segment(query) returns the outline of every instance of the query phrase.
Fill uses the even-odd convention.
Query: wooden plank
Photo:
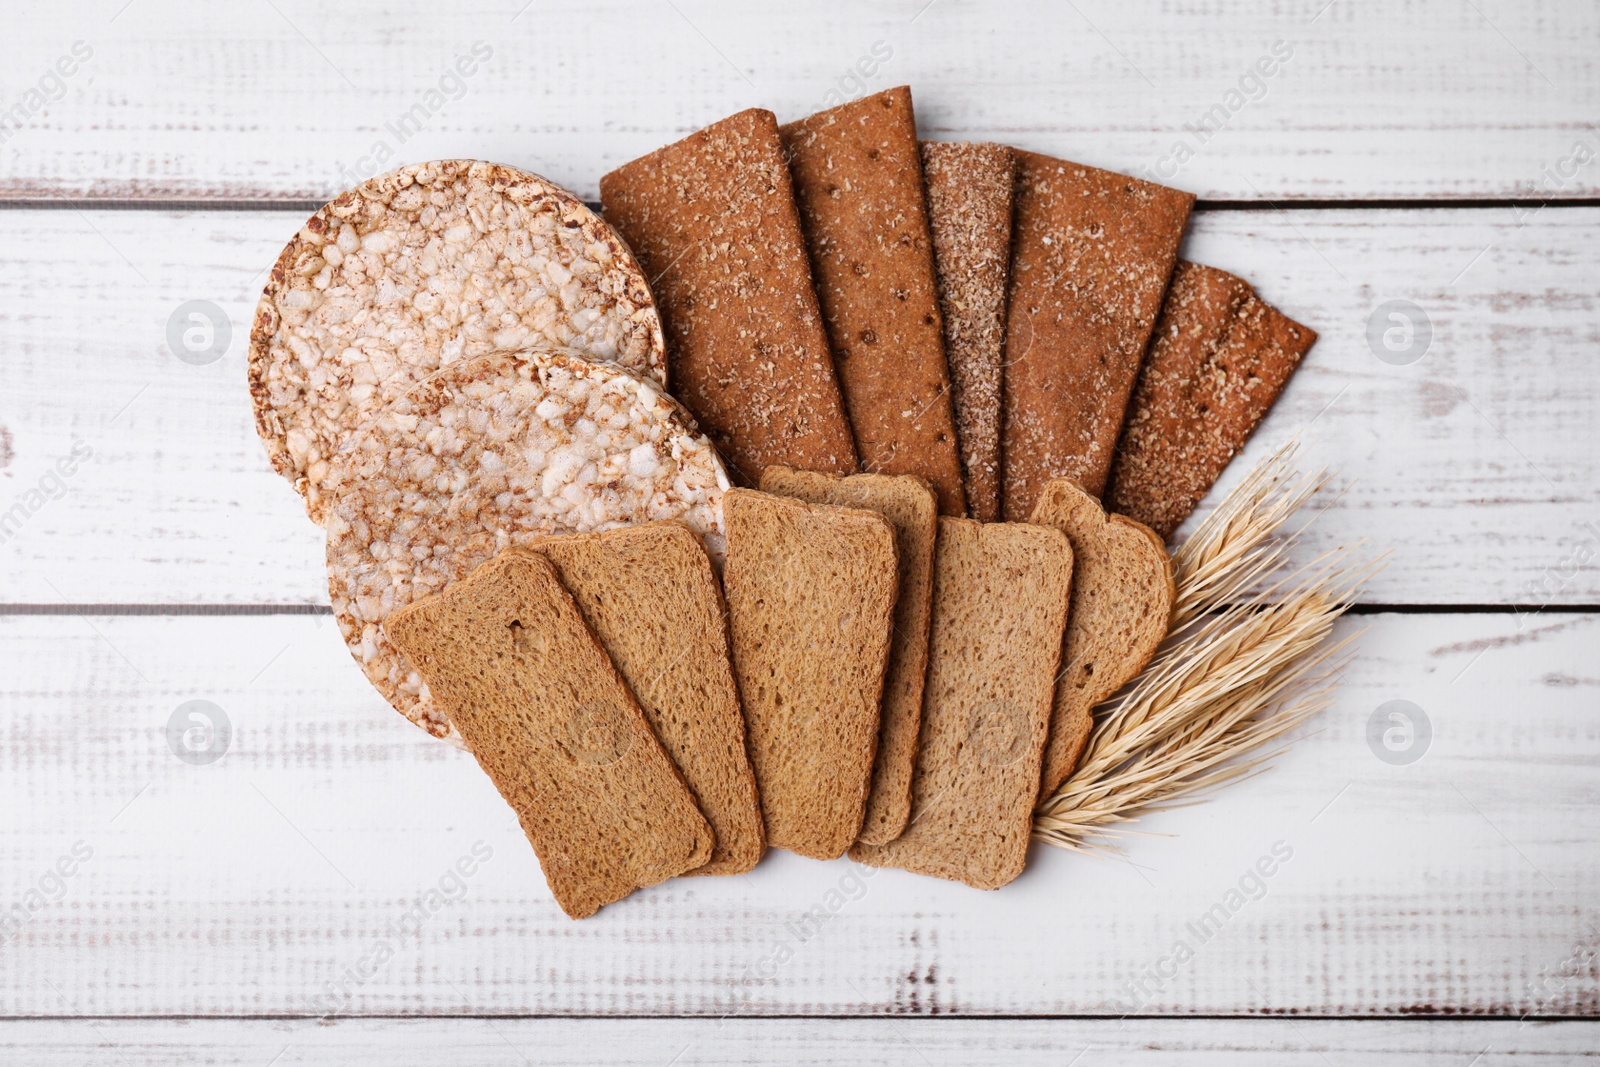
[[[677,1054],[681,1063],[706,1065],[825,1064],[894,1065],[948,1063],[1059,1067],[1077,1058],[1096,1067],[1167,1065],[1171,1067],[1241,1067],[1376,1062],[1414,1067],[1460,1067],[1477,1055],[1496,1066],[1595,1059],[1593,1022],[1450,1021],[1234,1020],[997,1020],[857,1019],[695,1020],[503,1019],[387,1019],[322,1023],[306,1020],[36,1020],[0,1024],[0,1050],[37,1067],[86,1063],[257,1067],[271,1060],[282,1067],[313,1063],[367,1064],[551,1063],[659,1066]]]
[[[773,854],[747,877],[672,880],[575,923],[559,914],[509,810],[467,755],[426,737],[385,707],[365,683],[326,617],[0,617],[0,909],[11,918],[0,955],[0,1015],[560,1014],[1273,1015],[1591,1015],[1600,1003],[1600,881],[1599,719],[1592,656],[1600,614],[1569,614],[1520,628],[1513,615],[1371,615],[1338,702],[1269,773],[1230,788],[1209,803],[1152,817],[1123,860],[1080,857],[1036,845],[1027,874],[994,894],[923,877]],[[1397,698],[1417,704],[1433,724],[1424,756],[1405,766],[1379,759],[1366,739],[1373,711]],[[209,766],[179,761],[166,738],[170,718],[191,700],[213,701],[231,723],[230,747]]]
[[[1131,173],[1147,171],[1210,199],[1592,196],[1600,190],[1600,139],[1587,106],[1600,87],[1592,52],[1600,11],[1560,0],[1447,2],[1253,4],[1250,0],[1182,0],[1152,19],[1141,5],[1033,0],[981,5],[921,0],[796,5],[757,12],[732,0],[683,0],[679,3],[397,4],[369,0],[330,6],[299,0],[232,8],[100,0],[91,18],[78,9],[36,4],[10,14],[0,56],[9,72],[4,108],[21,107],[0,150],[0,197],[327,198],[370,172],[421,159],[468,155],[528,166],[592,197],[602,172],[747,105],[770,106],[785,120],[893,84],[912,84],[924,133],[943,139],[995,139]],[[61,83],[51,73],[77,40],[93,52]],[[463,78],[453,67],[477,46],[486,56]]]
[[[1550,208],[1520,223],[1510,210],[1227,211],[1198,215],[1185,254],[1250,277],[1268,299],[1324,334],[1230,480],[1268,449],[1301,432],[1311,463],[1328,464],[1354,485],[1314,525],[1307,554],[1362,536],[1395,554],[1367,595],[1375,603],[1600,604],[1599,456],[1590,446],[1600,394],[1592,321],[1600,295],[1600,208]],[[0,471],[0,518],[22,503],[25,514],[0,528],[0,603],[326,604],[321,541],[288,484],[271,472],[253,430],[244,374],[246,335],[264,273],[300,219],[290,212],[0,211],[0,426],[9,434],[11,459]],[[1400,367],[1378,360],[1368,340],[1369,320],[1382,303],[1413,300],[1431,320],[1432,344],[1421,361]],[[179,308],[190,300],[212,301],[231,325],[231,342],[218,362],[196,367],[171,355],[166,332]],[[51,471],[79,441],[93,453],[72,476],[57,480]]]

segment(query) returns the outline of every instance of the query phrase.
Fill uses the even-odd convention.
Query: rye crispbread
[[[418,381],[460,358],[530,347],[559,346],[666,383],[663,332],[644,274],[620,236],[574,195],[542,178],[504,166],[466,159],[416,164],[370,179],[317,211],[283,250],[272,270],[257,309],[250,340],[248,374],[256,424],[274,468],[296,485],[314,522],[324,522],[328,502],[322,482],[342,441]]]
[[[438,737],[453,735],[447,717],[432,704],[423,681],[383,636],[381,625],[387,614],[468,574],[508,546],[553,533],[595,531],[657,519],[682,519],[698,532],[715,555],[721,548],[720,496],[728,481],[710,442],[696,432],[688,414],[657,387],[614,368],[550,351],[464,358],[414,388],[346,442],[330,477],[327,560],[333,611],[344,638],[369,679],[397,710]]]
[[[1004,341],[1010,258],[1015,161],[1009,146],[987,143],[922,142],[921,150],[956,425],[962,460],[969,517],[987,522],[998,521],[1001,509],[1001,423]]]
[[[677,765],[716,837],[708,863],[688,873],[710,875],[736,874],[751,870],[763,854],[764,834],[754,775],[747,755],[745,726],[730,660],[723,600],[718,580],[700,537],[681,523],[666,521],[593,533],[537,538],[510,552],[536,552],[549,560],[644,712],[663,748]]]
[[[1073,553],[1066,537],[1057,531],[1027,524],[981,524],[973,520],[941,518],[936,554],[930,658],[921,740],[914,777],[912,815],[903,835],[884,845],[855,845],[850,855],[859,861],[962,881],[978,888],[995,889],[1015,879],[1025,864],[1072,577]]]
[[[1102,493],[1128,405],[1194,199],[1192,195],[1126,176],[1019,150],[1004,378],[1003,482],[1004,516],[1011,521],[1025,521],[1045,483],[1056,476],[1074,477],[1094,496]]]
[[[736,488],[723,496],[729,550],[724,575],[733,655],[769,845],[823,860],[840,856],[860,832],[871,782],[896,596],[897,564],[894,528],[876,512],[813,504]]]
[[[1288,318],[1261,300],[1246,281],[1215,268],[1180,261],[1173,276],[1154,338],[1131,403],[1106,494],[1107,506],[1146,524],[1169,540],[1252,434],[1315,341],[1318,333]]]
[[[443,593],[415,602],[387,619],[389,635],[419,669],[468,742],[477,759],[514,810],[533,845],[555,899],[569,916],[579,919],[632,892],[702,865],[712,852],[713,834],[672,762],[660,746],[639,707],[548,560],[536,555],[505,554],[487,563]]]
[[[826,110],[781,128],[819,301],[857,451],[866,472],[919,475],[933,482],[944,514],[964,514],[966,506],[934,271],[933,253],[910,88],[901,86]]]
[[[1090,733],[1093,709],[1141,672],[1166,636],[1176,593],[1172,564],[1161,538],[1146,526],[1119,514],[1108,515],[1100,502],[1067,477],[1047,482],[1029,521],[1061,531],[1070,540],[1075,558],[1070,604],[1041,779],[1040,799],[1048,797],[1074,770]]]
[[[674,392],[716,444],[741,484],[754,485],[767,465],[778,464],[851,473],[859,467],[818,305],[777,125],[771,112],[751,108],[610,172],[599,183],[604,213],[638,255],[657,298],[667,336]]]
[[[882,515],[895,529],[898,556],[898,587],[889,660],[885,676],[878,741],[871,792],[858,840],[880,844],[900,835],[909,816],[911,778],[916,755],[927,662],[934,547],[937,535],[938,499],[928,482],[917,477],[862,474],[846,476],[773,467],[762,476],[761,491],[820,503],[869,510]]]

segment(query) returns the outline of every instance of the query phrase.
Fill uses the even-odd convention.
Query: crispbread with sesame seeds
[[[938,493],[942,514],[965,514],[966,506],[934,271],[933,252],[910,89],[904,85],[820,112],[781,128],[817,292],[849,421],[863,468],[869,472],[927,477]]]
[[[1290,319],[1260,299],[1247,282],[1222,270],[1182,261],[1175,270],[1146,363],[1134,393],[1106,495],[1108,507],[1144,523],[1169,540],[1255,430],[1317,338],[1317,332]]]
[[[535,850],[554,897],[569,917],[582,918],[634,891],[701,866],[712,852],[713,833],[675,767],[658,743],[643,713],[547,558],[507,552],[486,563],[442,594],[427,597],[395,612],[389,621],[392,638],[417,665],[467,739],[477,760],[512,807]]]
[[[373,685],[406,717],[439,737],[455,733],[445,714],[433,704],[423,681],[385,637],[382,623],[391,612],[464,576],[505,548],[553,533],[597,531],[659,519],[680,519],[702,536],[715,556],[721,553],[721,497],[728,480],[711,444],[695,430],[691,417],[658,387],[613,366],[587,362],[568,353],[522,352],[464,358],[419,384],[346,441],[330,474],[327,561],[333,612],[348,645]]]
[[[610,172],[599,182],[604,213],[638,255],[658,300],[667,334],[673,389],[718,447],[740,484],[756,485],[763,470],[772,463],[851,474],[859,467],[824,330],[775,118],[768,110],[748,109]]]
[[[998,521],[1001,507],[1001,413],[1006,305],[1010,260],[1015,161],[1009,146],[989,143],[922,142],[921,149],[956,427],[960,446],[969,517],[986,522]]]
[[[1019,150],[1004,377],[1003,485],[1004,515],[1010,521],[1026,521],[1045,483],[1056,476],[1072,477],[1094,496],[1102,494],[1128,404],[1194,200],[1190,194],[1115,173]]]
[[[319,209],[281,252],[264,289],[251,332],[248,374],[257,428],[273,465],[305,497],[308,514],[320,524],[328,506],[322,483],[334,453],[344,438],[418,381],[460,357],[539,346],[565,347],[666,383],[663,334],[643,272],[619,236],[574,195],[540,177],[496,164],[465,159],[416,164],[371,179]]]

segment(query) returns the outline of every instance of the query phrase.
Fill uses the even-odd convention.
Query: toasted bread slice
[[[813,502],[866,509],[882,515],[895,528],[899,569],[894,631],[884,686],[877,753],[867,811],[858,839],[870,843],[883,843],[900,835],[909,816],[911,778],[916,754],[927,662],[934,547],[937,535],[938,497],[927,482],[917,477],[864,474],[845,476],[772,467],[763,476],[761,490]]]
[[[1166,635],[1176,593],[1172,563],[1161,538],[1149,528],[1122,515],[1108,515],[1099,502],[1071,479],[1061,478],[1047,483],[1034,509],[1031,522],[1061,531],[1071,541],[1075,563],[1067,624],[1041,781],[1040,799],[1046,798],[1074,771],[1090,732],[1093,709],[1141,672]]]
[[[857,860],[961,881],[978,888],[995,889],[1015,879],[1025,864],[1072,577],[1073,553],[1060,531],[1024,524],[981,524],[973,520],[941,518],[936,555],[930,660],[920,748],[914,777],[912,816],[903,835],[884,845],[857,844],[850,853]]]
[[[752,868],[763,854],[764,836],[754,776],[747,756],[745,728],[730,660],[722,593],[702,540],[685,524],[664,521],[606,531],[536,539],[517,551],[535,551],[549,559],[644,712],[663,748],[681,771],[717,839],[708,863],[688,873],[714,875],[742,873]]]
[[[897,589],[897,557],[894,528],[876,512],[810,504],[748,490],[730,490],[723,500],[729,547],[724,577],[734,663],[746,717],[750,748],[769,845],[826,860],[841,855],[860,832],[871,782]]]
[[[421,674],[503,796],[509,801],[534,847],[557,903],[573,918],[585,917],[634,891],[703,865],[712,854],[713,834],[678,771],[659,744],[637,703],[561,582],[554,564],[539,556],[504,553],[449,588],[394,612],[384,623],[390,638]]]

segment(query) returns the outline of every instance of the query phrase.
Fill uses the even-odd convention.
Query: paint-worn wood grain
[[[25,906],[0,952],[0,1015],[723,1014],[1463,1014],[1567,1016],[1600,1008],[1596,834],[1600,834],[1600,723],[1593,656],[1600,614],[1566,614],[1521,626],[1511,614],[1373,615],[1345,624],[1367,627],[1339,701],[1273,769],[1202,804],[1149,819],[1129,842],[1127,861],[1078,857],[1037,845],[1025,876],[1001,892],[774,853],[747,877],[672,880],[575,923],[557,910],[511,814],[469,756],[424,736],[381,703],[349,660],[330,620],[317,617],[0,617],[0,907]],[[177,760],[165,734],[171,715],[188,700],[211,700],[231,722],[231,743],[219,761],[200,767]],[[1396,698],[1423,708],[1433,731],[1424,756],[1405,767],[1379,760],[1366,741],[1372,711]]]
[[[1306,0],[1264,5],[1245,0],[1176,0],[1158,5],[1040,0],[885,0],[749,7],[731,0],[527,4],[514,0],[437,5],[364,1],[332,5],[295,0],[245,5],[100,0],[8,10],[0,57],[7,74],[0,108],[17,108],[0,145],[0,197],[325,198],[380,168],[423,159],[465,155],[524,165],[592,196],[602,172],[747,105],[770,106],[785,120],[893,84],[912,84],[924,134],[944,139],[992,139],[1168,181],[1210,198],[1593,196],[1600,188],[1600,140],[1589,107],[1600,85],[1593,45],[1600,18],[1594,5],[1553,0],[1404,0],[1383,5]],[[58,81],[52,72],[78,41],[93,54]]]
[[[275,1054],[277,1067],[335,1063],[349,1065],[558,1063],[657,1066],[671,1062],[700,1065],[882,1065],[949,1064],[1057,1067],[1072,1062],[1108,1067],[1328,1067],[1328,1063],[1377,1063],[1419,1067],[1460,1067],[1476,1057],[1496,1067],[1596,1059],[1596,1023],[1465,1020],[1441,1024],[1420,1020],[940,1020],[798,1019],[762,1020],[385,1019],[323,1023],[291,1020],[40,1020],[0,1024],[0,1054],[39,1067],[105,1062],[127,1065],[259,1067]]]
[[[1310,462],[1335,467],[1350,487],[1312,527],[1308,554],[1360,536],[1395,555],[1367,594],[1374,603],[1600,604],[1600,454],[1592,447],[1600,401],[1595,314],[1600,302],[1600,209],[1549,208],[1521,221],[1508,209],[1211,212],[1198,215],[1185,254],[1245,275],[1273,302],[1324,335],[1229,481],[1266,450],[1301,432]],[[264,272],[301,219],[288,211],[192,212],[21,210],[0,212],[0,421],[10,443],[0,485],[0,603],[325,604],[321,541],[288,484],[272,473],[253,430],[244,373],[246,334]],[[1401,367],[1378,360],[1369,341],[1369,319],[1390,300],[1412,300],[1429,319],[1432,343],[1419,362]],[[168,329],[178,308],[191,299],[214,302],[232,335],[225,357],[206,367],[182,362],[169,351]],[[93,453],[67,478],[50,473],[77,443]]]

